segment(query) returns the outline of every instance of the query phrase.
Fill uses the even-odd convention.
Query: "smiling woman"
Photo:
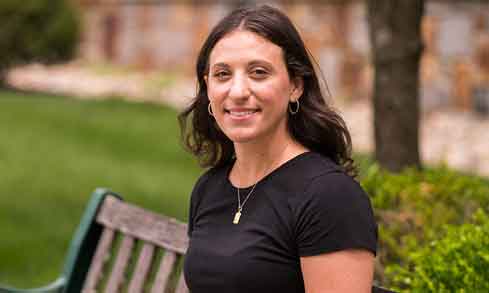
[[[294,84],[289,78],[281,48],[256,34],[245,30],[237,30],[227,35],[218,42],[212,51],[209,61],[210,66],[209,75],[205,75],[211,107],[215,119],[219,127],[229,139],[240,145],[251,141],[256,144],[271,141],[283,144],[290,140],[287,129],[287,109],[289,101],[295,103],[302,93],[302,79],[296,79]]]
[[[211,167],[198,181],[192,192],[188,232],[190,240],[184,267],[185,277],[191,292],[294,292],[371,292],[374,259],[376,251],[377,229],[368,197],[354,179],[355,170],[351,156],[350,136],[343,119],[327,105],[323,96],[310,58],[298,33],[286,15],[270,6],[237,9],[221,20],[211,32],[201,49],[197,62],[198,91],[193,103],[179,116],[185,145],[200,159],[202,166]]]

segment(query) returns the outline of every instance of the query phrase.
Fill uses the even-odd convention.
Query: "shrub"
[[[464,224],[458,227],[449,225],[444,227],[445,238],[435,239],[427,246],[408,254],[408,258],[412,265],[409,269],[398,266],[391,266],[388,271],[392,278],[398,290],[407,289],[408,292],[435,292],[439,293],[450,292],[489,292],[489,216],[480,209],[475,216],[474,224]]]
[[[399,174],[394,174],[381,169],[376,164],[372,164],[363,170],[361,177],[362,186],[371,197],[379,227],[379,268],[375,277],[386,286],[392,286],[395,274],[382,274],[383,271],[389,272],[391,266],[412,267],[412,259],[410,253],[418,250],[443,233],[445,224],[459,225],[470,222],[472,215],[478,208],[482,208],[485,212],[489,212],[489,182],[485,179],[474,176],[464,175],[444,167],[423,170],[407,169]]]
[[[19,64],[34,61],[48,63],[66,60],[70,58],[74,55],[78,41],[80,28],[79,18],[76,10],[68,0],[38,0],[32,1],[2,0],[0,3],[0,77],[10,67]]]

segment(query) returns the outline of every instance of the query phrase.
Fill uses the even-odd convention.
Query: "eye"
[[[251,71],[252,78],[253,77],[259,79],[263,79],[267,77],[268,73],[268,71],[262,68],[256,68]]]
[[[213,77],[214,77],[219,80],[224,80],[229,76],[229,72],[225,71],[221,71],[223,70],[219,71],[213,73]]]

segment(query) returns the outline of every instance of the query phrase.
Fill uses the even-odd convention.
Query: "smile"
[[[260,111],[257,109],[247,109],[245,110],[226,110],[224,111],[232,117],[230,118],[241,119],[247,118],[256,113]]]
[[[258,111],[244,111],[240,112],[236,111],[229,111],[229,114],[237,116],[243,116],[252,114]]]

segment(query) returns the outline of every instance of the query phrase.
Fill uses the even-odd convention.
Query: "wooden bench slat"
[[[108,197],[105,201],[97,217],[97,222],[113,229],[122,231],[123,233],[167,249],[169,249],[181,254],[185,254],[188,244],[188,238],[186,234],[187,228],[187,224],[178,221],[146,210],[142,208],[129,204],[112,197]]]
[[[82,291],[84,293],[92,293],[96,292],[96,288],[102,274],[102,270],[105,263],[110,257],[109,253],[115,234],[114,230],[109,228],[105,228],[102,233],[101,238],[98,245],[91,264],[84,287]]]
[[[152,291],[150,292],[155,293],[163,293],[165,289],[174,264],[175,264],[176,259],[176,255],[174,252],[166,250],[165,254],[160,263],[159,269],[153,285]]]
[[[123,240],[118,252],[116,260],[105,291],[107,293],[114,293],[118,292],[119,287],[122,283],[124,279],[124,273],[126,269],[134,244],[134,238],[128,235],[124,235]]]
[[[180,275],[177,287],[175,293],[189,293],[189,289],[187,288],[186,283],[184,277],[183,270]]]
[[[135,293],[142,292],[152,261],[154,253],[155,248],[152,244],[144,243],[144,244],[137,262],[135,270],[134,270],[132,279],[130,283],[128,292]]]

